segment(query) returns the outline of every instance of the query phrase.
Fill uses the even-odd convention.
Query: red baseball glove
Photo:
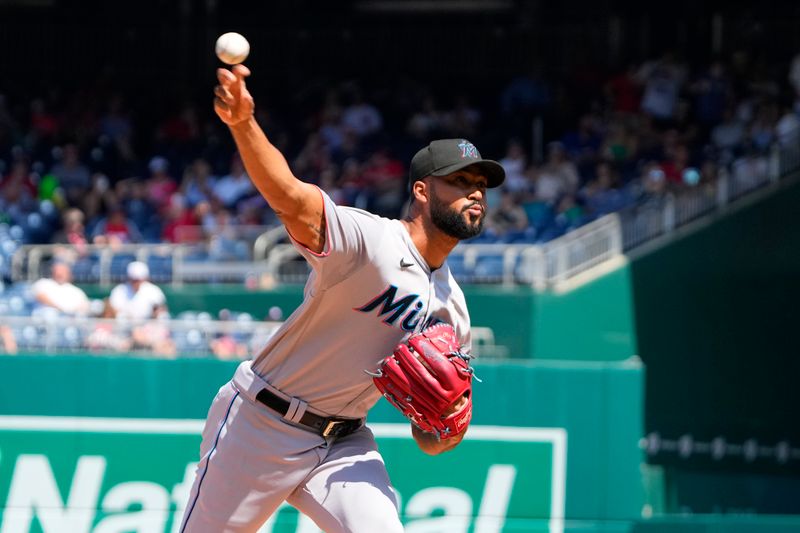
[[[473,370],[469,363],[470,355],[461,352],[453,327],[449,324],[439,323],[411,336],[405,344],[399,344],[392,354],[384,359],[375,373],[370,373],[376,386],[393,405],[422,430],[437,434],[440,439],[447,439],[462,433],[468,426],[472,413],[471,389]],[[458,410],[453,411],[453,407],[464,395],[467,400]]]

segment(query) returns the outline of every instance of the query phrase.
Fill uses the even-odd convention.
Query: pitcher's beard
[[[430,211],[432,221],[436,227],[449,236],[461,240],[469,239],[476,236],[481,233],[483,226],[484,214],[478,215],[473,215],[469,213],[465,213],[473,204],[469,204],[460,212],[453,209],[443,202],[433,193],[430,200]]]

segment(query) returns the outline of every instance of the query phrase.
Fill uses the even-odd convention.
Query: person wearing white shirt
[[[116,286],[111,292],[108,303],[116,319],[147,320],[145,324],[134,327],[131,333],[133,344],[133,349],[143,349],[167,357],[173,357],[176,352],[175,345],[171,338],[169,327],[165,323],[154,319],[169,318],[165,295],[159,287],[148,281],[149,275],[149,268],[144,262],[135,261],[128,264],[127,269],[127,282]]]
[[[74,316],[86,316],[89,312],[90,302],[85,292],[72,283],[72,273],[69,264],[57,260],[51,267],[51,278],[41,278],[33,284],[31,289],[35,299],[42,308],[53,308],[65,315]]]
[[[128,281],[118,285],[112,290],[109,299],[109,303],[114,311],[115,317],[136,320],[143,320],[155,318],[167,312],[166,298],[162,290],[157,286],[148,281],[149,275],[149,267],[144,263],[135,261],[128,264],[127,273]]]

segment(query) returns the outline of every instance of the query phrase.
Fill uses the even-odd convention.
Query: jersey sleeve
[[[337,206],[325,192],[320,190],[323,199],[326,228],[325,244],[322,251],[318,254],[290,236],[296,248],[310,264],[323,288],[332,286],[344,279],[368,260],[371,251],[379,241],[384,230],[384,226],[376,216],[359,210]]]

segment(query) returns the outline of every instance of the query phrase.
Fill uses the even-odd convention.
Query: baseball
[[[227,64],[232,65],[238,64],[244,61],[247,57],[250,50],[250,46],[247,40],[241,34],[234,32],[229,32],[223,34],[217,39],[215,49],[216,54],[221,61]]]

